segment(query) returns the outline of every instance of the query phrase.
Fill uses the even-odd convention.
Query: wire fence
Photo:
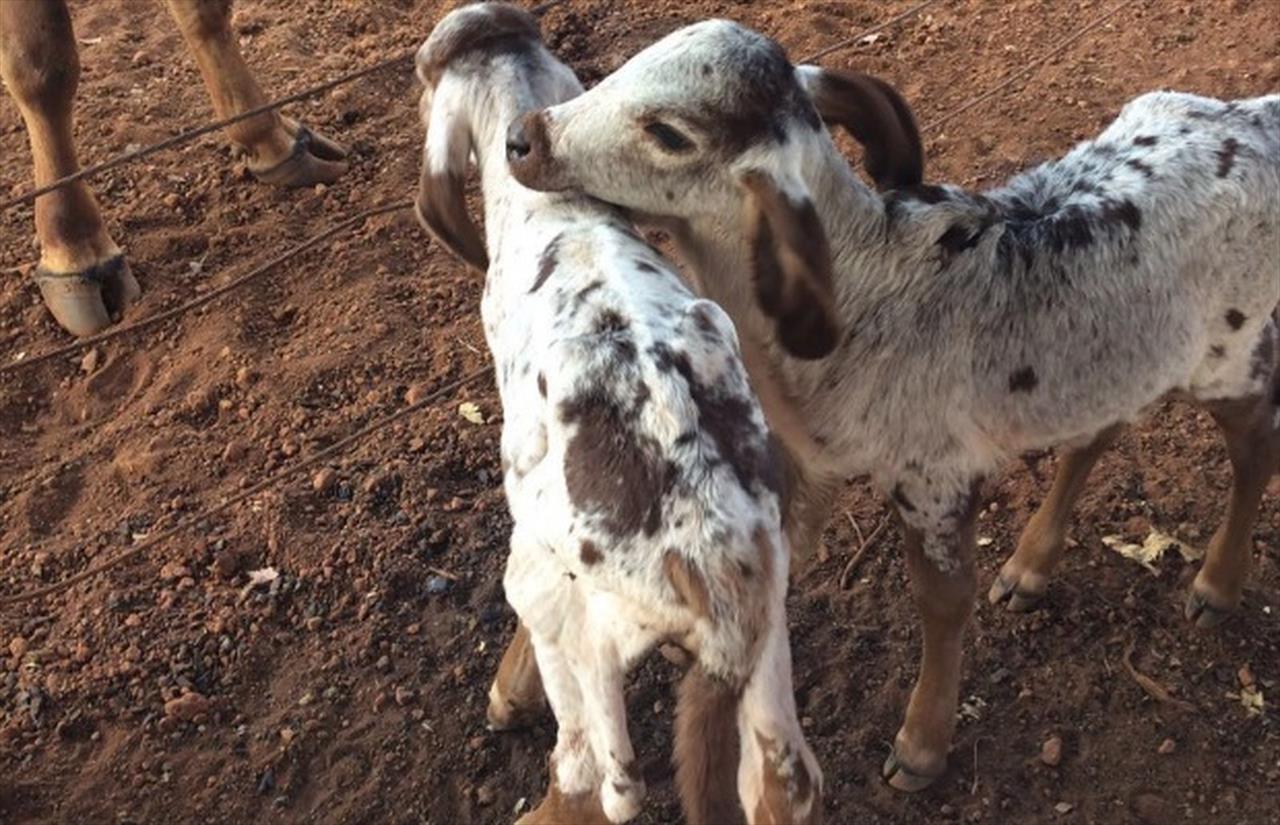
[[[399,422],[443,398],[447,393],[469,386],[490,371],[487,365],[443,384],[422,399],[361,428],[332,445],[266,477],[220,503],[184,517],[115,556],[57,582],[0,599],[2,609],[58,593],[143,555],[156,545],[339,455],[354,444]],[[84,348],[162,324],[181,317],[253,281],[275,267],[366,221],[371,217],[409,208],[412,203],[404,201],[371,209],[344,220],[316,234],[213,291],[156,315],[0,368],[0,376],[72,354]],[[312,96],[411,59],[413,53],[403,54],[275,101],[241,115],[185,132],[160,143],[120,156],[1,204],[0,209],[31,200],[49,191],[206,134],[228,124]],[[926,134],[999,94],[1139,0],[1123,0],[1033,61],[1007,75],[996,86],[925,125],[922,130]],[[925,0],[879,25],[832,44],[801,60],[809,64],[840,50],[854,46],[938,4],[942,0]],[[567,0],[551,0],[531,9],[536,14],[542,14]]]

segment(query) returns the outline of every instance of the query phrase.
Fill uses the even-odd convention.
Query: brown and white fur
[[[673,269],[614,208],[577,194],[550,195],[526,189],[512,178],[505,162],[507,127],[519,114],[573,97],[582,91],[574,74],[545,50],[533,17],[513,6],[491,3],[463,7],[442,19],[416,56],[426,134],[417,212],[424,226],[459,257],[487,274],[481,311],[503,405],[502,454],[505,490],[514,521],[504,587],[521,623],[514,657],[533,652],[558,728],[548,795],[523,822],[623,822],[638,814],[645,790],[627,729],[623,687],[628,668],[663,641],[687,649],[694,663],[679,689],[676,736],[677,783],[689,823],[736,821],[739,801],[751,823],[812,823],[820,819],[822,776],[796,719],[785,611],[789,551],[781,529],[781,463],[747,379],[732,323],[714,303],[693,297]],[[511,701],[537,697],[508,691],[512,678],[537,676],[525,657],[522,673],[505,666],[491,693],[491,720],[506,723]],[[487,243],[469,218],[462,193],[471,154],[480,168]]]
[[[1260,498],[1280,459],[1280,378],[1277,313],[1280,296],[1280,96],[1227,102],[1159,92],[1138,98],[1096,139],[985,194],[923,184],[920,139],[909,107],[896,92],[875,78],[791,65],[777,43],[729,21],[710,21],[681,29],[643,51],[590,92],[526,118],[512,133],[512,168],[519,180],[542,190],[576,190],[646,215],[668,228],[706,295],[728,310],[744,342],[759,341],[767,369],[751,371],[771,421],[800,421],[803,432],[778,429],[804,463],[811,501],[823,502],[833,487],[822,480],[868,473],[895,503],[905,529],[907,564],[924,631],[922,668],[884,773],[898,789],[921,789],[943,772],[955,725],[964,634],[976,593],[973,530],[981,480],[1018,452],[1057,445],[1063,448],[1057,480],[989,594],[1022,610],[1042,594],[1064,546],[1069,513],[1095,460],[1122,425],[1171,394],[1207,408],[1223,429],[1236,478],[1229,506],[1187,600],[1186,616],[1205,626],[1240,606]],[[809,302],[820,312],[809,317],[779,313],[778,296],[811,293],[820,280],[785,277],[779,290],[757,257],[761,234],[743,226],[741,203],[756,196],[760,180],[772,181],[782,208],[820,221],[801,221],[814,254],[831,249],[830,299]],[[869,172],[885,193],[872,192],[857,179],[818,120],[848,127],[867,149]]]
[[[73,103],[81,66],[65,0],[6,0],[0,3],[0,75],[23,116],[31,146],[37,187],[80,170],[73,134]],[[35,277],[47,306],[57,322],[74,336],[88,336],[106,328],[140,297],[140,289],[118,245],[107,232],[99,205],[83,179],[35,199],[35,220],[41,255]],[[226,136],[246,152],[250,169],[264,182],[295,187],[333,181],[346,170],[343,148],[272,110],[227,127]],[[218,117],[229,117],[267,102],[240,54],[231,25],[231,0],[165,0],[168,8],[195,56]]]

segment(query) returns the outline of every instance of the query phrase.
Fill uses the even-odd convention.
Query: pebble
[[[1061,763],[1063,742],[1061,738],[1057,736],[1053,736],[1043,743],[1040,754],[1040,760],[1045,764],[1052,767],[1058,766]]]
[[[404,398],[405,402],[410,405],[416,404],[424,398],[428,393],[428,388],[420,384],[415,384],[406,391]]]
[[[451,583],[446,579],[439,576],[432,576],[427,579],[426,588],[428,594],[442,594],[448,591]]]
[[[327,493],[332,490],[337,480],[337,473],[331,468],[325,467],[317,471],[312,479],[312,487],[315,492],[320,493]]]
[[[164,712],[166,717],[188,722],[208,713],[210,706],[209,700],[198,692],[189,692],[168,701],[164,705]]]
[[[1245,663],[1238,669],[1237,677],[1241,686],[1247,688],[1253,687],[1256,681],[1249,665]]]
[[[227,444],[222,454],[222,460],[228,464],[234,464],[240,462],[247,456],[248,448],[244,442],[238,439],[232,439]]]
[[[1177,746],[1175,741],[1171,738],[1165,738],[1158,747],[1157,752],[1162,755],[1167,755],[1173,753],[1176,749]]]
[[[397,705],[404,706],[413,702],[416,698],[416,691],[405,687],[396,687],[394,698]]]
[[[225,579],[232,579],[237,573],[241,563],[241,559],[238,553],[229,549],[223,549],[216,554],[214,562],[214,570],[217,575]]]
[[[178,562],[174,561],[163,565],[160,572],[160,579],[168,581],[189,577],[191,573],[190,569]]]
[[[1054,810],[1061,815],[1065,815],[1071,812],[1074,808],[1073,804],[1064,801],[1058,803],[1054,806]]]
[[[495,798],[495,794],[491,787],[486,784],[477,789],[476,796],[478,805],[486,806],[492,803]]]
[[[28,642],[23,636],[14,636],[9,643],[9,650],[12,656],[16,658],[21,658],[26,652],[28,648]]]
[[[1147,825],[1166,825],[1174,821],[1173,811],[1158,794],[1151,793],[1144,793],[1136,796],[1133,801],[1133,810],[1138,820]]]
[[[390,658],[386,655],[382,655],[377,661],[375,667],[379,670],[385,671],[390,669],[391,665]]]
[[[172,209],[176,208],[180,205],[181,201],[180,197],[175,193],[169,193],[162,199],[164,204],[168,207]]]
[[[317,616],[311,616],[306,619],[305,624],[306,629],[313,632],[318,630],[322,625],[323,621],[321,617]]]
[[[257,381],[259,374],[248,366],[242,366],[237,371],[235,378],[235,383],[242,388],[247,388]]]
[[[80,369],[87,374],[92,373],[97,369],[100,359],[100,354],[98,348],[91,348],[84,356],[80,364]]]

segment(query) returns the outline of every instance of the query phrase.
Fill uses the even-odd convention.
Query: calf
[[[801,494],[817,524],[839,478],[868,472],[895,504],[905,529],[907,565],[925,630],[921,671],[884,773],[896,788],[919,790],[942,773],[955,726],[963,637],[976,592],[973,535],[981,479],[1014,453],[1063,445],[1055,485],[991,588],[990,599],[1023,610],[1039,599],[1065,546],[1068,516],[1094,462],[1124,424],[1169,395],[1191,399],[1211,413],[1225,435],[1235,480],[1225,521],[1216,533],[1185,605],[1188,619],[1209,626],[1240,605],[1261,495],[1280,460],[1280,376],[1276,312],[1280,294],[1280,96],[1225,102],[1185,94],[1157,93],[1138,98],[1099,136],[985,194],[922,184],[921,142],[910,108],[892,88],[873,77],[792,66],[777,43],[729,21],[709,21],[679,30],[639,54],[588,93],[525,118],[510,140],[512,170],[524,184],[543,190],[577,190],[653,217],[669,229],[707,295],[729,311],[745,344],[760,341],[765,363],[751,373],[771,420],[783,416],[804,426],[785,430],[812,483]],[[868,172],[886,193],[873,192],[857,179],[821,124],[845,125],[866,148]],[[781,243],[790,249],[781,259],[760,252]]]
[[[504,589],[523,626],[514,649],[533,652],[559,728],[547,797],[523,822],[622,822],[638,814],[645,788],[627,731],[623,687],[627,668],[662,641],[683,647],[695,661],[679,690],[676,735],[677,782],[688,821],[719,824],[737,819],[733,797],[735,749],[738,796],[751,823],[816,822],[821,814],[821,774],[797,722],[784,611],[789,549],[780,528],[781,465],[742,365],[733,324],[713,302],[695,299],[664,259],[638,236],[616,209],[578,195],[550,195],[525,189],[512,178],[504,161],[508,124],[525,111],[558,103],[582,92],[576,77],[544,48],[534,19],[514,6],[490,3],[464,7],[444,18],[417,54],[417,73],[424,86],[421,111],[427,130],[417,211],[422,224],[443,244],[487,276],[481,310],[504,411],[502,454],[505,489],[514,522]],[[531,696],[518,683],[537,670],[503,667],[491,691],[491,719],[507,722],[512,699]],[[481,175],[487,243],[467,214],[463,193],[467,163],[474,152]]]

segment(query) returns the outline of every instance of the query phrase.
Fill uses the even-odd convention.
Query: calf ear
[[[753,276],[757,300],[763,312],[775,321],[779,340],[786,351],[797,358],[816,359],[829,355],[838,342],[839,328],[834,305],[831,255],[828,241],[812,200],[801,190],[799,195],[787,193],[767,171],[751,170],[738,179],[746,194],[747,228],[752,258]]]
[[[488,270],[488,258],[482,235],[468,214],[464,195],[467,170],[472,147],[472,140],[468,126],[461,114],[466,103],[457,99],[457,95],[441,94],[438,88],[423,112],[427,130],[415,212],[420,224],[443,245],[464,261],[482,273]]]
[[[797,76],[811,98],[819,115],[828,124],[843,126],[865,148],[865,168],[879,190],[913,186],[922,183],[924,162],[921,138],[912,110],[897,90],[878,78],[860,73],[829,70],[811,66],[797,68]]]

